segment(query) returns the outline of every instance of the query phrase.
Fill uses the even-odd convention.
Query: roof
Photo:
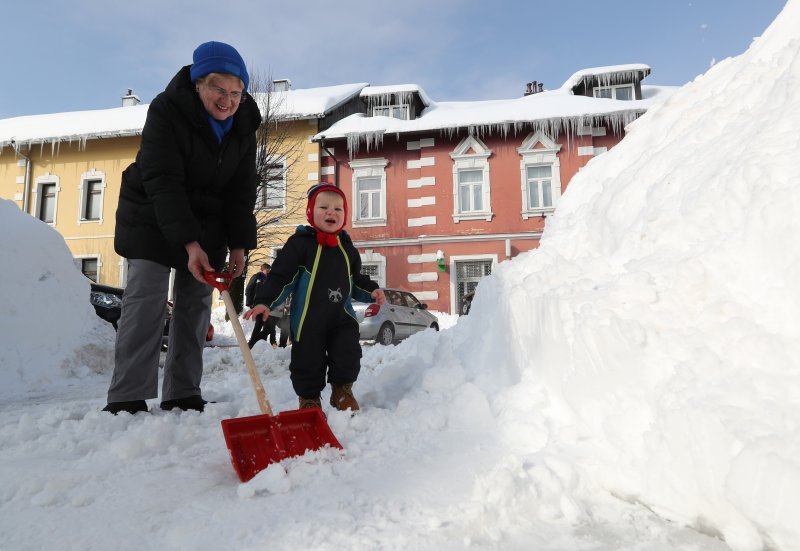
[[[17,149],[31,145],[48,144],[55,148],[56,144],[78,142],[82,148],[87,140],[140,135],[143,129],[149,104],[97,110],[67,112],[0,119],[0,147],[11,146]],[[275,116],[280,120],[321,118],[358,94],[368,83],[356,83],[333,86],[275,92],[271,100],[275,108]]]
[[[378,86],[359,83],[275,92],[270,99],[275,107],[275,114],[279,120],[322,118],[359,94],[369,104],[398,94],[402,97],[417,93],[425,107],[415,120],[403,120],[382,116],[350,115],[317,135],[315,139],[346,138],[350,152],[355,151],[364,143],[368,150],[373,144],[380,143],[385,135],[436,130],[447,132],[466,129],[473,133],[518,131],[522,128],[541,129],[556,137],[560,132],[575,133],[580,125],[607,124],[615,130],[621,129],[653,105],[666,99],[678,87],[642,86],[642,100],[626,101],[572,95],[572,88],[587,79],[598,78],[601,83],[650,73],[650,68],[643,64],[629,64],[584,69],[575,73],[558,89],[505,100],[455,102],[433,102],[417,84]],[[77,142],[83,147],[88,140],[141,134],[149,104],[116,108],[18,117],[0,120],[0,147],[11,146],[15,148],[39,144],[49,144],[54,148],[61,142]]]
[[[347,139],[351,154],[365,144],[367,150],[381,142],[386,135],[416,132],[437,131],[451,133],[464,128],[474,134],[496,132],[505,133],[523,129],[542,130],[554,136],[564,133],[575,135],[580,126],[607,124],[615,131],[619,131],[654,105],[663,101],[675,91],[678,87],[656,86],[642,86],[642,99],[629,101],[573,95],[570,88],[565,85],[558,89],[505,100],[457,102],[432,102],[415,120],[404,120],[383,116],[366,116],[362,114],[354,114],[337,122],[324,131],[317,134],[314,139]]]
[[[22,146],[41,144],[55,144],[63,142],[79,142],[82,146],[87,139],[93,139],[139,135],[144,125],[148,105],[136,105],[109,109],[69,112],[17,117],[0,120],[0,147],[11,146],[18,150]]]
[[[602,85],[607,85],[619,82],[630,82],[639,79],[638,74],[642,73],[641,78],[648,76],[652,69],[646,64],[627,64],[623,65],[605,66],[585,69],[575,72],[561,87],[570,90],[583,83],[587,84],[596,79]]]
[[[382,98],[386,103],[391,95],[396,95],[405,98],[404,101],[409,101],[407,98],[416,93],[425,106],[430,106],[433,102],[430,98],[420,86],[416,84],[400,84],[398,85],[368,86],[361,90],[360,97],[365,99],[369,103],[375,103],[375,99]]]
[[[333,86],[299,89],[291,89],[287,91],[273,92],[270,101],[274,108],[276,117],[280,120],[304,119],[321,118],[359,94],[363,88],[367,87],[369,83],[353,83]],[[258,102],[262,94],[256,94],[255,98]]]

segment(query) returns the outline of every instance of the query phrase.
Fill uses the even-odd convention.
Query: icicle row
[[[605,126],[609,127],[614,135],[621,135],[625,127],[644,113],[643,110],[628,110],[616,113],[563,118],[542,119],[533,121],[520,121],[473,125],[462,127],[456,126],[439,129],[439,135],[451,140],[461,129],[466,129],[469,135],[482,139],[486,136],[499,135],[506,139],[511,132],[515,135],[528,131],[540,131],[556,139],[563,134],[566,138],[568,149],[572,149],[574,137],[578,135],[580,130],[586,127],[595,128]],[[360,151],[362,143],[367,152],[380,147],[383,143],[385,132],[380,130],[346,134],[348,153],[351,158]],[[401,132],[394,132],[398,139]]]

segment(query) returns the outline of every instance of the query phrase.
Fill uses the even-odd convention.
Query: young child
[[[359,405],[352,392],[352,386],[359,374],[361,353],[358,323],[350,300],[383,304],[385,295],[375,282],[361,272],[360,256],[346,232],[342,230],[347,217],[347,204],[343,192],[332,184],[320,183],[309,189],[306,213],[310,226],[299,226],[278,253],[266,283],[256,290],[253,308],[244,314],[246,320],[260,315],[264,319],[291,294],[290,320],[292,340],[290,374],[294,390],[299,397],[299,408],[321,407],[320,395],[326,384],[326,377],[332,388],[330,404],[338,410],[359,410]]]

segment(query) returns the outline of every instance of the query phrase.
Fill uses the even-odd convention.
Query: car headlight
[[[112,293],[92,291],[90,295],[90,299],[92,304],[106,308],[121,307],[122,303],[120,297]]]

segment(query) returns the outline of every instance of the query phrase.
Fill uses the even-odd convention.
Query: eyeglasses
[[[208,87],[213,93],[222,98],[226,98],[230,97],[231,100],[236,103],[241,103],[245,101],[247,97],[244,92],[236,91],[229,92],[218,86],[209,84]]]

